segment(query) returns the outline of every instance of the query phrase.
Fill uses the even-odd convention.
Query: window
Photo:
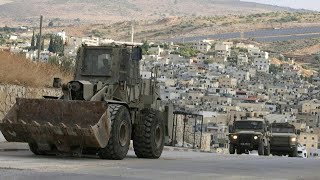
[[[313,147],[314,147],[313,143],[312,146]]]
[[[86,49],[86,56],[84,57],[82,70],[82,74],[85,75],[89,75],[106,76],[110,75],[111,63],[112,58],[111,56],[111,52],[109,55],[108,51],[104,50],[90,49]]]
[[[313,140],[316,138],[312,137],[312,141]]]
[[[308,137],[304,137],[305,141],[307,138]]]

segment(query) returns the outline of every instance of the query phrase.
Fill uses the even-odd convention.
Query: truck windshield
[[[92,75],[103,76],[107,76],[110,74],[111,54],[112,53],[107,50],[103,49],[85,49],[83,61],[82,66],[82,75]]]
[[[263,123],[258,121],[236,121],[235,124],[235,129],[239,129],[254,130],[262,130],[263,128]]]
[[[294,133],[295,132],[293,128],[288,128],[280,127],[282,128],[276,127],[272,127],[271,130],[272,128],[272,132],[277,133]]]

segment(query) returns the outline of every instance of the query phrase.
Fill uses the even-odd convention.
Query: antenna
[[[132,24],[131,37],[131,41],[133,44],[134,40],[134,26],[132,22]]]

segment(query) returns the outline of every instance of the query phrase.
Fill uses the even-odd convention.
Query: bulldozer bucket
[[[47,150],[53,147],[62,152],[67,152],[72,151],[73,148],[104,148],[108,143],[110,133],[111,125],[107,110],[107,102],[72,101],[45,99],[24,99],[18,98],[14,106],[0,123],[0,129],[7,141],[12,142],[18,142],[37,143],[40,149]]]

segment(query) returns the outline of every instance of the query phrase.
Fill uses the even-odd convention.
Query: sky
[[[243,0],[241,1],[245,1],[256,2],[261,3],[274,5],[283,6],[294,8],[303,9],[315,10],[320,11],[320,0]]]

